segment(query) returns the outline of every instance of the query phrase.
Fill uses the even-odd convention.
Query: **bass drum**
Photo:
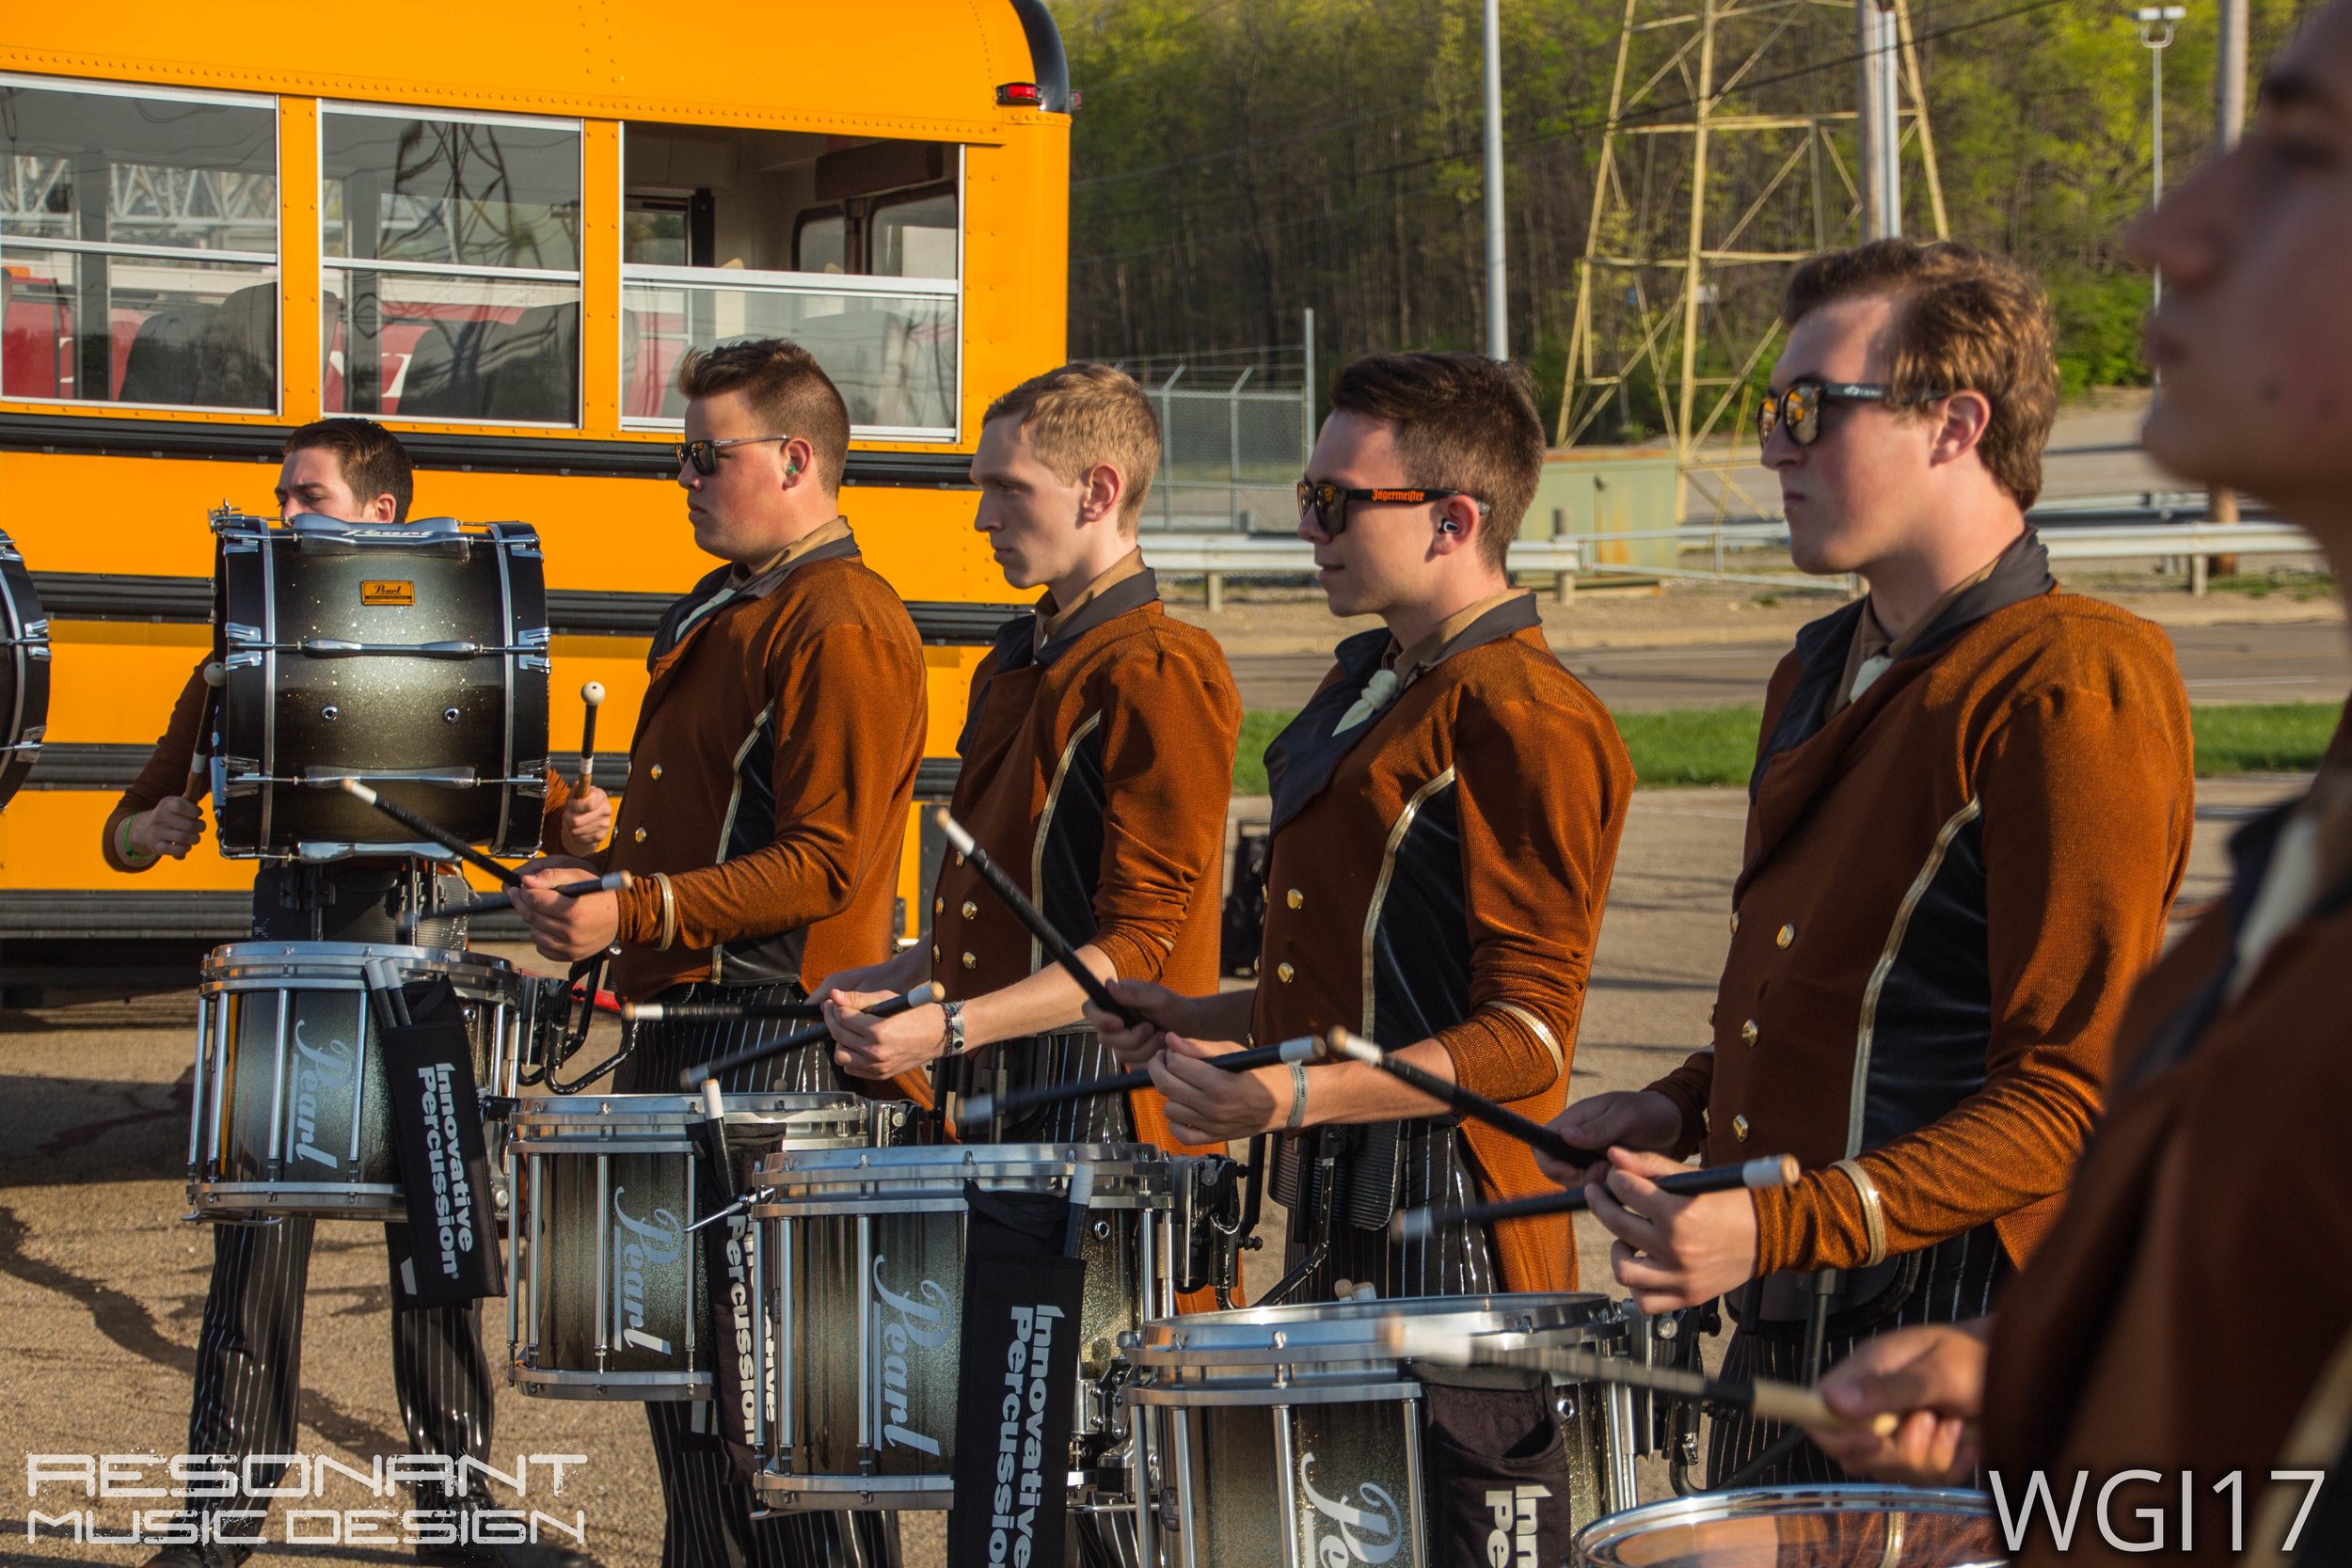
[[[328,859],[354,853],[444,855],[387,816],[329,784],[354,777],[454,834],[506,857],[532,853],[539,835],[548,745],[548,635],[542,558],[534,530],[514,522],[469,529],[448,517],[382,528],[304,515],[291,524],[229,514],[216,515],[215,627],[225,675],[213,781],[223,853],[234,857]]]
[[[45,730],[50,681],[50,653],[47,620],[22,556],[6,534],[0,532],[0,808],[4,808],[30,774]]]

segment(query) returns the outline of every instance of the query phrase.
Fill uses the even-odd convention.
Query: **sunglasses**
[[[1321,531],[1336,537],[1345,530],[1347,508],[1352,501],[1378,504],[1422,504],[1463,496],[1475,501],[1483,513],[1489,504],[1463,490],[1438,488],[1353,488],[1302,480],[1295,487],[1301,518],[1311,515]]]
[[[1792,442],[1801,447],[1812,445],[1820,437],[1823,405],[1832,403],[1888,403],[1894,398],[1894,389],[1886,385],[1837,383],[1810,379],[1796,381],[1779,395],[1767,394],[1759,408],[1759,439],[1768,444],[1776,426],[1785,427]]]
[[[794,439],[787,434],[715,440],[702,439],[676,443],[674,450],[676,464],[683,466],[691,464],[697,474],[707,476],[717,472],[720,451],[735,446]]]

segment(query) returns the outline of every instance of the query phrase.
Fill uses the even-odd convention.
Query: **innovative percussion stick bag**
[[[958,1564],[1025,1563],[1028,1568],[1064,1568],[1067,1543],[1065,1520],[1085,1269],[1083,1258],[1065,1256],[1069,1227],[1085,1223],[1085,1212],[1048,1195],[989,1194],[965,1182],[968,1211],[953,1497],[947,1526],[947,1561]]]
[[[755,1334],[753,1314],[762,1309],[753,1291],[752,1257],[757,1235],[747,1210],[737,1205],[736,1172],[726,1148],[723,1124],[705,1118],[691,1130],[706,1179],[696,1183],[699,1256],[707,1299],[713,1422],[709,1438],[724,1452],[737,1480],[748,1486],[759,1470],[757,1401],[771,1385],[766,1368],[756,1365],[763,1345],[771,1355],[774,1348]]]
[[[1494,1565],[1550,1565],[1567,1561],[1574,1528],[1570,1508],[1573,1480],[1560,1422],[1549,1387],[1470,1387],[1431,1383],[1423,1390],[1425,1513],[1432,1568],[1490,1568]]]
[[[392,1124],[408,1218],[409,1256],[399,1264],[398,1276],[408,1299],[423,1307],[455,1305],[504,1294],[493,1196],[469,1037],[456,991],[446,979],[402,986],[408,1022],[380,1025]]]

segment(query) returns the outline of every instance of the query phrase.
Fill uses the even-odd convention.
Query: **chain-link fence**
[[[1142,527],[1158,531],[1292,532],[1296,523],[1295,486],[1316,434],[1309,349],[1290,346],[1126,361],[1120,365],[1143,386],[1159,416],[1164,438],[1163,461],[1145,506]]]

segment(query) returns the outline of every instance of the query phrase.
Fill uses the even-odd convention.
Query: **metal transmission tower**
[[[1683,472],[1685,514],[1772,513],[1740,491],[1734,470],[1754,461],[1749,378],[1768,363],[1778,341],[1777,308],[1788,266],[1812,252],[1864,238],[1867,177],[1854,150],[1859,73],[1855,0],[1627,0],[1584,256],[1577,265],[1577,295],[1557,442],[1663,438],[1674,446]],[[1940,238],[1948,229],[1909,18],[1901,0],[1892,0],[1893,31],[1899,47],[1899,155],[1918,171],[1927,220]],[[1894,184],[1892,168],[1881,167],[1879,190]]]

